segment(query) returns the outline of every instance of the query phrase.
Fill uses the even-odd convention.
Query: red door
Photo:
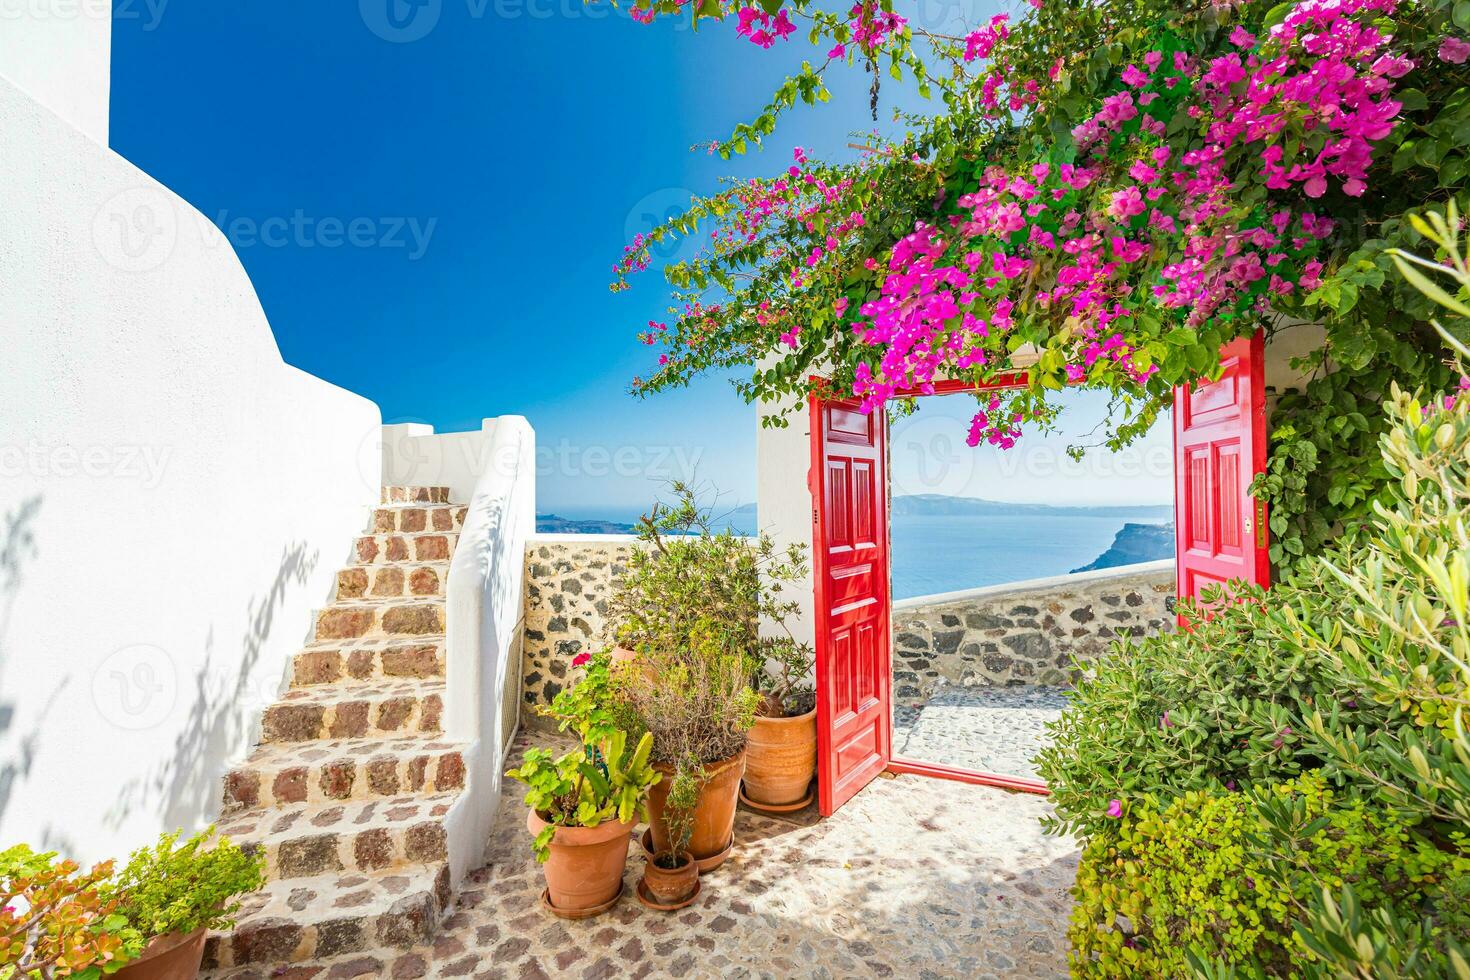
[[[886,768],[891,756],[891,685],[889,619],[886,428],[884,412],[862,413],[855,401],[829,401],[812,398],[812,461],[810,480],[814,504],[813,570],[815,583],[819,809],[828,816]]]
[[[1221,349],[1223,373],[1218,381],[1176,388],[1174,415],[1176,490],[1176,529],[1178,597],[1198,599],[1205,586],[1241,579],[1264,586],[1269,585],[1268,531],[1264,501],[1255,501],[1247,491],[1255,475],[1266,468],[1264,338],[1259,330],[1253,337],[1235,340]]]

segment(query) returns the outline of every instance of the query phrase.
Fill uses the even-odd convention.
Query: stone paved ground
[[[978,771],[1030,777],[1038,776],[1033,759],[1046,743],[1045,725],[1059,717],[1067,702],[1068,688],[1037,686],[975,687],[940,685],[919,708],[895,709],[893,754],[922,761],[948,764]]]
[[[1045,798],[912,776],[878,779],[831,818],[819,822],[812,811],[781,819],[740,811],[734,855],[723,867],[707,875],[693,907],[667,915],[643,909],[633,894],[643,858],[634,844],[625,875],[625,895],[609,914],[579,923],[558,920],[538,906],[543,881],[527,844],[519,786],[508,788],[484,868],[470,875],[437,941],[429,947],[276,971],[246,970],[215,974],[218,980],[274,977],[323,980],[361,976],[513,978],[848,978],[1049,977],[1065,975],[1065,928],[1077,855],[1072,841],[1043,836],[1037,820],[1049,809]],[[529,743],[523,732],[517,750]]]

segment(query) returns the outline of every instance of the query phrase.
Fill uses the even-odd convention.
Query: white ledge
[[[1089,585],[1116,579],[1140,577],[1174,572],[1175,559],[1164,559],[1158,561],[1119,566],[1080,573],[1068,574],[903,599],[892,602],[892,609],[896,612],[910,609],[999,598],[1014,594],[1038,592]]]

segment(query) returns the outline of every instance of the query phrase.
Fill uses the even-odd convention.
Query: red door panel
[[[886,435],[882,414],[863,415],[855,402],[812,400],[812,492],[814,507],[813,569],[815,582],[819,809],[828,816],[886,768],[891,755],[890,684]]]
[[[1179,599],[1199,599],[1204,587],[1238,579],[1269,586],[1268,530],[1264,503],[1250,497],[1248,487],[1266,463],[1264,356],[1263,334],[1259,331],[1251,338],[1241,338],[1221,349],[1223,374],[1218,381],[1176,388],[1174,415],[1176,488],[1176,538]]]

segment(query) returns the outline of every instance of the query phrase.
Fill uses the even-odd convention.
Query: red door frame
[[[893,774],[910,774],[1044,795],[1050,792],[1045,781],[1035,778],[977,771],[951,765],[892,756],[891,593],[886,598],[881,634],[885,643],[886,680],[884,725],[886,730],[884,742],[890,754],[884,771]],[[819,616],[826,607],[825,574],[820,566],[826,535],[826,515],[818,475],[824,471],[826,451],[821,410],[823,399],[815,393],[810,397],[811,489],[813,497],[813,560],[814,608]],[[830,746],[831,732],[830,699],[823,694],[821,681],[830,665],[830,655],[820,621],[816,626],[816,676],[818,680],[818,783],[824,800],[831,799]],[[1004,374],[985,384],[950,380],[936,381],[925,390],[911,389],[899,393],[903,396],[921,397],[1022,387],[1028,382],[1026,372]],[[887,413],[882,443],[885,534],[887,530],[887,503],[891,490],[891,476],[887,467]],[[891,577],[891,555],[885,541],[882,556],[886,571]],[[831,815],[824,802],[822,815]]]
[[[828,441],[830,409],[849,404],[853,415],[859,411],[855,399],[825,399],[814,392],[809,401],[811,456],[808,483],[813,503],[813,571],[819,814],[829,816],[890,765],[892,744],[891,581],[887,500],[888,478],[886,415],[864,414],[866,433],[832,429],[841,438]],[[851,571],[843,577],[852,584],[842,594],[829,594],[830,579],[827,564],[834,542],[829,540],[828,485],[835,448],[843,460],[844,486],[849,495],[857,495],[856,462],[870,462],[870,496],[882,495],[884,505],[876,510],[869,542],[858,533],[857,521],[846,519],[838,525],[845,554],[855,560],[842,567]],[[843,632],[847,655],[854,663],[863,661],[861,627],[873,604],[863,598],[876,599],[877,624],[869,624],[875,643],[868,672],[876,690],[861,690],[857,684],[847,690],[847,702],[840,704],[834,677],[841,658],[833,637]],[[850,749],[851,766],[839,774],[835,762]],[[876,700],[880,714],[874,725],[872,702]],[[841,628],[831,627],[834,617],[846,620]],[[872,564],[867,576],[862,575],[864,564]],[[843,602],[840,615],[832,603]],[[833,717],[839,708],[845,713],[840,717]],[[847,740],[833,745],[838,736]]]
[[[1240,363],[1239,376],[1246,381],[1250,417],[1243,437],[1242,456],[1253,473],[1264,469],[1266,447],[1264,401],[1264,335],[1259,330],[1254,336],[1239,339],[1221,350],[1226,382],[1236,370],[1231,364]],[[912,774],[1032,793],[1049,796],[1049,786],[1041,779],[981,772],[945,764],[891,757],[886,771],[896,774]],[[1246,533],[1253,532],[1243,543],[1247,552],[1254,545],[1254,555],[1243,556],[1243,570],[1262,585],[1269,585],[1265,502],[1254,501],[1252,513],[1244,519]],[[1192,407],[1190,399],[1222,384],[1217,382],[1198,388],[1183,385],[1176,388],[1175,431],[1176,498],[1175,502],[1176,546],[1176,575],[1185,566],[1180,562],[1185,546],[1183,522],[1179,519],[1180,496],[1184,491],[1184,475],[1180,466],[1180,409]],[[919,397],[1022,387],[1028,382],[1025,371],[997,376],[995,380],[980,385],[963,381],[937,381],[923,390],[912,389],[901,392],[904,397]],[[822,464],[823,450],[819,395],[811,397],[812,456],[814,469]],[[817,568],[822,540],[822,501],[813,496],[814,532],[813,564],[814,580],[821,589],[822,576]],[[890,678],[887,705],[888,747],[892,747],[891,638],[888,653]],[[885,505],[891,493],[891,475],[886,471],[887,439],[886,414],[883,447],[885,466],[883,485]],[[827,761],[826,749],[820,745],[821,733],[820,709],[823,699],[819,691],[819,770]],[[818,678],[822,677],[823,636],[817,631]],[[885,548],[884,555],[891,576],[891,556]],[[818,609],[823,597],[817,594]],[[891,593],[888,599],[891,616]]]

